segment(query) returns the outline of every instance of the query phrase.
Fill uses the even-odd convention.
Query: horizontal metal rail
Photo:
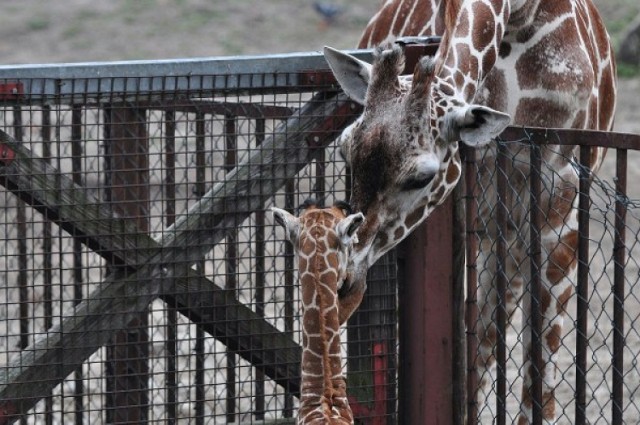
[[[6,94],[0,100],[15,101],[23,98],[32,103],[45,102],[70,103],[95,97],[104,102],[109,101],[114,95],[124,99],[152,99],[166,92],[233,93],[255,93],[263,88],[271,94],[287,89],[319,85],[323,81],[315,77],[320,69],[329,71],[322,52],[312,52],[262,56],[247,56],[186,59],[178,61],[168,60],[52,64],[40,65],[0,65],[0,83],[11,84],[12,93]],[[364,60],[371,60],[371,50],[361,50],[350,52]]]
[[[112,102],[116,100],[147,100],[166,99],[162,94],[170,91],[176,93],[197,93],[201,96],[219,94],[255,94],[263,91],[273,94],[294,89],[298,91],[305,88],[311,89],[336,83],[321,51],[260,56],[238,56],[168,60],[158,60],[20,65],[0,65],[0,102],[17,103],[26,99],[30,104],[47,103],[62,104],[94,100],[99,103]],[[437,38],[427,38],[424,44],[414,44],[414,39],[404,42],[407,59],[407,72],[412,72],[412,68],[420,56],[436,54],[438,46]],[[372,58],[372,49],[346,51],[362,60],[370,62]]]

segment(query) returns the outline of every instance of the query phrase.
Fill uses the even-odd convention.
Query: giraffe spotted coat
[[[494,214],[498,198],[491,180],[495,178],[496,146],[490,142],[510,123],[517,125],[604,130],[612,129],[615,105],[615,65],[609,37],[597,10],[590,0],[388,0],[365,28],[359,47],[382,46],[376,50],[373,65],[327,47],[324,55],[346,93],[365,106],[361,117],[341,135],[342,152],[353,172],[352,206],[366,215],[348,272],[348,297],[358,301],[365,289],[366,271],[379,257],[399,243],[447,197],[460,177],[459,141],[478,148],[480,161],[479,181],[484,201],[479,203],[478,226],[480,239],[479,268],[479,353],[477,367],[481,384],[480,399],[487,390],[497,333],[494,323],[497,299],[494,287],[497,267],[493,243],[498,236]],[[579,156],[575,146],[546,146],[541,148],[544,164],[541,177],[544,189],[539,207],[546,220],[542,229],[543,402],[542,415],[547,423],[556,422],[556,355],[564,330],[565,305],[572,294],[576,271],[578,175],[571,158]],[[505,271],[508,279],[507,310],[509,318],[521,302],[525,319],[530,313],[530,303],[523,290],[530,278],[528,210],[529,148],[516,142],[508,145],[509,159],[506,171],[510,185],[504,202],[510,214],[506,238],[508,253]],[[420,61],[411,77],[398,77],[404,63],[401,49],[387,41],[407,35],[443,35],[437,57]],[[524,381],[518,424],[530,423],[532,416],[531,378],[530,373],[532,349],[528,332],[524,332],[524,360],[519,369]],[[592,149],[591,169],[596,172],[604,158],[604,149]]]
[[[347,399],[345,378],[342,372],[340,344],[340,325],[346,321],[357,305],[338,301],[338,291],[345,280],[347,262],[355,237],[355,232],[365,219],[362,213],[345,215],[344,208],[351,209],[343,203],[329,208],[319,208],[310,201],[298,218],[279,208],[273,208],[274,218],[285,230],[287,239],[291,242],[297,255],[302,309],[302,329],[301,392],[297,423],[301,425],[344,425],[353,424],[353,416]]]

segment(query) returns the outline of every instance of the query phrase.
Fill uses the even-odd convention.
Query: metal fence
[[[241,423],[286,422],[295,415],[299,385],[300,349],[298,289],[293,253],[265,212],[271,205],[294,210],[310,196],[328,203],[347,198],[344,164],[336,153],[333,138],[359,111],[314,69],[326,68],[320,54],[226,59],[0,68],[0,128],[8,134],[0,143],[0,205],[0,329],[0,422],[43,423]],[[396,296],[394,256],[371,272],[377,284],[342,337],[352,408],[362,423],[388,423],[396,418]]]
[[[0,423],[288,423],[295,414],[299,384],[300,342],[295,264],[291,247],[283,241],[266,211],[272,205],[293,210],[310,196],[325,202],[348,198],[348,175],[333,140],[360,111],[335,87],[321,55],[310,54],[181,61],[0,67],[0,129],[7,133],[0,141],[0,300]],[[479,423],[513,423],[519,410],[521,341],[531,326],[519,327],[519,309],[513,318],[515,333],[498,328],[498,372],[486,406],[474,405],[474,382],[465,388],[465,370],[474,370],[474,308],[477,271],[473,212],[490,201],[474,179],[482,157],[473,162],[467,151],[466,194],[461,190],[427,222],[426,252],[416,253],[410,240],[371,269],[366,299],[343,333],[343,348],[350,401],[360,424],[411,423],[412,418],[460,424],[465,404]],[[531,144],[606,145],[614,149],[598,177],[583,178],[580,268],[576,294],[570,299],[560,348],[557,391],[559,423],[636,423],[640,415],[638,365],[640,303],[636,294],[640,195],[626,186],[626,152],[640,150],[638,136],[554,130],[510,129],[502,139],[534,153]],[[512,179],[498,168],[490,183]],[[468,229],[460,207],[466,202]],[[435,220],[447,217],[446,227]],[[465,337],[470,354],[465,360]],[[468,255],[465,269],[465,231]]]
[[[476,405],[472,393],[469,398],[474,423],[515,423],[524,400],[521,391],[525,372],[533,376],[532,401],[535,423],[543,423],[541,413],[548,403],[541,391],[544,374],[553,373],[557,382],[554,390],[555,410],[558,424],[609,424],[638,423],[640,411],[637,395],[640,388],[637,354],[640,347],[640,336],[638,332],[640,279],[638,242],[640,229],[639,192],[634,183],[627,185],[627,173],[632,178],[637,173],[626,165],[635,163],[640,147],[640,136],[636,135],[574,130],[510,128],[502,135],[495,148],[481,154],[468,164],[472,170],[467,181],[470,218],[466,221],[477,231],[492,227],[498,229],[493,232],[479,231],[468,248],[470,277],[468,299],[495,297],[500,301],[495,310],[485,315],[497,319],[497,343],[492,351],[498,365],[492,375],[479,377],[491,383],[478,398],[488,398],[488,403]],[[538,200],[564,188],[572,187],[566,202],[577,201],[578,247],[576,272],[572,278],[573,293],[556,312],[557,317],[564,316],[564,330],[556,348],[555,367],[546,369],[534,360],[531,369],[523,369],[524,342],[529,335],[533,346],[546,351],[543,340],[546,330],[534,316],[542,314],[542,305],[560,300],[561,294],[550,291],[550,300],[541,292],[540,271],[552,261],[547,255],[551,248],[541,239],[542,229],[553,221],[554,206],[546,206]],[[516,296],[507,282],[514,277],[497,272],[490,289],[475,293],[476,283],[484,278],[483,262],[497,264],[497,270],[505,270],[515,245],[525,243],[531,269],[531,280],[526,282],[522,298],[513,312],[507,311],[507,300]],[[480,316],[476,308],[468,310],[468,321],[471,370],[478,357],[476,348],[481,342],[474,333]],[[562,175],[553,169],[554,163],[571,163],[580,179],[578,187],[564,184]],[[609,147],[608,157],[597,175],[590,173],[591,150],[599,146]],[[481,222],[475,211],[493,209],[494,222]],[[492,246],[492,257],[482,259],[474,254],[480,245]],[[522,193],[514,193],[510,182],[525,179],[529,188]],[[535,306],[531,317],[524,314],[523,301]],[[529,226],[513,230],[519,214]],[[488,176],[486,164],[496,164],[492,174]],[[514,239],[507,239],[509,232],[518,234]],[[518,161],[526,161],[527,167],[518,166]],[[579,149],[566,149],[575,144]]]

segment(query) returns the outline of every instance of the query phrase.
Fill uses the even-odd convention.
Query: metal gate
[[[10,67],[0,68],[0,127],[5,133],[0,141],[0,204],[0,297],[0,424],[20,419],[21,423],[144,423],[148,422],[237,423],[285,422],[294,416],[297,403],[300,359],[297,280],[292,249],[277,234],[267,209],[272,205],[293,210],[310,196],[327,203],[347,198],[344,164],[336,154],[333,138],[359,111],[318,69],[327,68],[320,54],[225,59]],[[396,267],[392,256],[371,271],[376,286],[344,332],[344,355],[354,413],[364,423],[386,423],[396,418]]]

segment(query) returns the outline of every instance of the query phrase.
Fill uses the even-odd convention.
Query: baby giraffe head
[[[440,204],[444,201],[459,180],[461,169],[458,147],[458,140],[474,147],[484,145],[500,134],[509,122],[509,116],[484,106],[468,103],[469,91],[459,87],[460,78],[439,60],[425,56],[416,66],[412,76],[400,76],[406,64],[401,46],[394,45],[375,49],[373,63],[369,64],[345,53],[326,47],[324,51],[325,57],[342,88],[352,99],[364,106],[363,114],[340,135],[341,152],[352,172],[352,197],[350,202],[354,209],[365,214],[366,222],[358,232],[359,242],[355,247],[350,267],[351,277],[357,281],[366,279],[366,270],[381,256],[400,242]]]
[[[337,291],[341,290],[344,282],[349,280],[347,276],[347,269],[352,251],[353,244],[357,242],[356,230],[364,221],[364,216],[361,212],[353,214],[349,205],[344,202],[337,202],[334,206],[326,208],[317,207],[315,200],[307,200],[303,206],[301,214],[297,217],[286,211],[275,207],[271,208],[276,222],[284,228],[286,238],[292,243],[299,262],[299,274],[303,293],[305,284],[308,280],[320,279],[324,285]],[[340,324],[344,323],[360,303],[338,302]]]

